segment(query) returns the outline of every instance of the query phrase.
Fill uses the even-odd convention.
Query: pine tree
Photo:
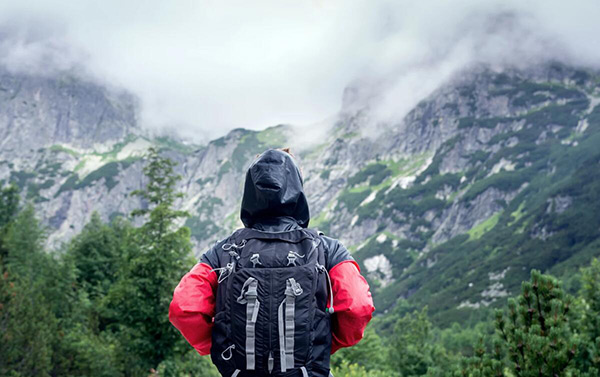
[[[389,349],[388,359],[392,369],[400,376],[404,377],[413,376],[422,376],[426,374],[430,368],[436,365],[444,365],[448,362],[446,356],[442,350],[431,342],[430,335],[432,325],[427,316],[427,307],[421,310],[406,314],[396,321],[393,331]],[[434,370],[429,372],[436,374]]]
[[[186,349],[181,337],[168,320],[168,310],[173,291],[179,280],[193,264],[191,253],[190,230],[186,227],[178,227],[176,221],[187,216],[187,212],[173,209],[175,201],[183,195],[175,192],[175,186],[180,177],[174,173],[175,163],[169,159],[162,157],[156,149],[151,148],[147,157],[148,162],[144,170],[148,182],[145,188],[131,193],[140,197],[147,203],[149,208],[135,210],[131,215],[144,217],[146,221],[140,228],[133,232],[126,260],[119,272],[119,279],[109,292],[106,308],[114,323],[111,328],[119,332],[121,346],[124,357],[123,363],[132,375],[143,374],[156,367],[166,358],[177,352]]]
[[[586,325],[589,330],[590,337],[594,340],[600,337],[600,259],[594,259],[589,267],[582,269],[582,279],[583,283],[581,291],[581,295],[585,302],[587,309]]]
[[[497,328],[508,351],[508,356],[515,375],[524,377],[535,376],[564,376],[572,369],[573,361],[579,345],[573,334],[573,330],[570,325],[570,310],[572,298],[564,293],[555,278],[543,274],[534,269],[531,273],[531,281],[522,283],[522,293],[516,300],[511,298],[508,302],[508,312],[506,316],[501,312],[497,312]]]
[[[20,199],[17,186],[11,185],[4,188],[0,191],[0,263],[2,263],[2,259],[6,257],[7,251],[3,243],[4,237],[9,226],[14,220],[18,212]]]
[[[101,219],[98,213],[94,212],[88,224],[86,224],[80,234],[74,237],[69,244],[65,259],[72,262],[76,271],[77,281],[92,299],[100,298],[106,295],[110,287],[116,281],[118,269],[122,258],[126,253],[126,246],[125,241],[132,228],[128,222],[121,218],[117,218],[110,224],[105,224]]]
[[[590,367],[600,371],[600,259],[594,259],[589,267],[582,269],[582,285],[580,293],[583,300],[583,305],[582,326],[585,330],[585,334],[589,342],[588,346],[585,351]]]
[[[495,338],[492,354],[488,354],[485,344],[484,339],[481,337],[474,351],[474,355],[470,357],[464,358],[459,362],[459,367],[454,371],[453,376],[456,377],[500,377],[504,376],[504,368],[502,348],[503,344]]]
[[[111,285],[116,279],[120,256],[123,251],[122,240],[129,226],[126,221],[116,219],[109,225],[103,223],[97,214],[93,214],[91,219],[80,234],[76,235],[66,247],[66,251],[51,273],[52,286],[56,287],[52,300],[55,312],[59,320],[59,331],[61,335],[54,346],[52,361],[52,376],[121,376],[120,367],[117,362],[116,347],[116,340],[112,333],[102,331],[106,324],[101,321],[101,305]]]
[[[521,295],[516,299],[509,299],[507,311],[496,310],[496,330],[493,353],[488,353],[484,347],[479,347],[475,357],[463,360],[463,365],[454,376],[480,376],[484,377],[501,376],[531,377],[550,376],[562,377],[571,376],[598,376],[598,371],[590,360],[590,341],[580,323],[580,309],[574,299],[563,291],[558,281],[550,275],[544,275],[536,270],[532,270],[530,280],[522,283]]]
[[[39,267],[48,265],[50,261],[42,249],[44,234],[34,214],[32,206],[28,206],[18,215],[14,221],[10,221],[2,242],[7,254],[3,261],[0,282],[0,361],[0,376],[48,376],[51,369],[52,348],[57,339],[57,322],[48,302],[46,281]]]

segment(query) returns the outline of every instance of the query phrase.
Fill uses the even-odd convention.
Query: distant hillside
[[[340,240],[351,250],[371,282],[379,313],[391,308],[399,296],[429,307],[434,319],[442,324],[466,318],[480,308],[499,304],[504,297],[515,293],[533,267],[561,275],[600,254],[600,173],[600,74],[554,64],[530,70],[495,72],[482,67],[453,80],[419,103],[402,121],[392,124],[371,125],[368,107],[343,109],[326,137],[298,153],[313,214],[311,225]],[[179,188],[186,195],[179,205],[193,214],[185,223],[191,228],[198,253],[239,225],[238,214],[245,169],[256,154],[269,147],[294,146],[298,132],[311,132],[281,125],[258,132],[238,129],[203,146],[189,145],[175,139],[150,137],[137,124],[134,98],[70,76],[51,78],[16,76],[0,73],[0,133],[4,135],[0,153],[0,179],[16,183],[49,227],[52,244],[67,239],[80,230],[96,210],[106,221],[139,207],[139,199],[126,195],[143,184],[141,155],[152,144],[179,163],[177,168],[183,179]]]

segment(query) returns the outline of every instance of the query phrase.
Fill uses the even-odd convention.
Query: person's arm
[[[338,349],[355,345],[362,339],[366,326],[371,319],[374,308],[372,298],[368,284],[360,272],[359,266],[341,244],[335,240],[327,239],[326,244],[329,248],[328,258],[329,274],[332,285],[334,310],[332,317],[332,345],[331,354],[335,353]]]
[[[210,254],[214,252],[214,248],[203,257],[201,262],[195,265],[182,279],[175,289],[173,297],[169,310],[169,320],[181,333],[200,355],[209,355],[211,346],[211,334],[215,312],[215,301],[218,277],[210,263]]]

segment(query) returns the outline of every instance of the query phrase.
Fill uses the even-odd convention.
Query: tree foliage
[[[20,208],[17,189],[10,186],[0,190],[0,376],[147,376],[154,370],[165,376],[193,375],[216,376],[215,371],[206,358],[200,358],[168,322],[168,307],[174,289],[180,278],[193,264],[189,229],[178,224],[188,213],[174,209],[175,201],[182,195],[174,191],[179,176],[174,173],[175,163],[151,149],[147,157],[148,163],[145,169],[147,184],[145,188],[133,193],[142,199],[142,208],[131,214],[144,220],[138,228],[123,218],[117,218],[107,224],[95,213],[81,232],[59,251],[49,254],[45,249],[45,233],[30,204]]]
[[[157,367],[159,363],[182,347],[183,339],[169,322],[167,314],[173,291],[179,280],[193,264],[191,253],[190,230],[186,227],[177,227],[176,220],[187,216],[187,212],[175,210],[173,206],[176,199],[182,195],[174,191],[175,184],[180,177],[173,172],[174,162],[161,156],[156,149],[150,149],[147,159],[149,164],[143,169],[148,181],[145,189],[133,192],[149,203],[148,208],[133,211],[132,216],[145,216],[146,222],[132,233],[125,259],[119,272],[119,277],[108,293],[106,303],[106,312],[112,323],[111,327],[118,335],[124,348],[122,354],[128,357],[122,361],[125,365],[141,373]]]
[[[49,253],[45,246],[45,232],[30,205],[20,205],[17,188],[10,186],[0,190],[0,377],[53,376],[194,376],[217,377],[218,373],[207,358],[199,357],[168,322],[168,307],[176,284],[194,262],[191,256],[190,230],[182,225],[188,213],[174,209],[181,194],[174,190],[179,177],[175,172],[175,163],[150,149],[145,170],[147,185],[134,193],[141,198],[141,208],[132,213],[139,227],[124,218],[117,218],[107,224],[95,213],[81,232],[59,250]],[[522,283],[521,292],[493,316],[491,309],[481,309],[481,321],[437,329],[432,323],[426,308],[417,308],[414,302],[399,300],[394,308],[384,315],[376,317],[365,333],[364,340],[355,347],[338,351],[332,358],[332,370],[337,377],[467,376],[471,377],[598,376],[600,367],[600,261],[594,260],[590,265],[568,279],[570,289],[568,294],[556,278],[533,270],[528,281]]]
[[[31,206],[28,206],[16,216],[8,216],[4,218],[6,229],[2,243],[7,252],[2,265],[2,279],[0,279],[0,358],[0,375],[27,376],[39,375],[43,376],[48,375],[51,369],[52,350],[57,328],[57,320],[51,311],[46,282],[41,266],[47,266],[51,260],[43,253],[42,244],[44,237]],[[6,206],[13,206],[14,202],[2,200],[0,213],[15,212],[11,209],[7,210]]]
[[[599,369],[597,349],[592,338],[593,332],[584,331],[590,328],[585,313],[589,309],[579,307],[576,299],[565,293],[556,279],[549,275],[544,275],[533,269],[530,281],[523,282],[521,293],[516,299],[509,299],[507,309],[496,311],[496,331],[493,350],[489,352],[483,347],[478,347],[477,356],[463,361],[462,370],[456,375],[471,376],[517,376],[522,377],[545,376],[597,376]],[[583,274],[589,276],[589,271]]]

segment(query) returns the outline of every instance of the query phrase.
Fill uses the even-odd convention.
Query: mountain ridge
[[[316,142],[295,152],[303,171],[314,226],[342,240],[362,266],[373,289],[377,307],[382,311],[392,308],[399,296],[430,307],[436,321],[460,320],[481,308],[496,305],[515,290],[533,267],[564,272],[594,255],[600,229],[588,228],[588,236],[569,245],[560,238],[577,232],[573,213],[595,205],[596,196],[576,189],[594,188],[598,181],[589,169],[595,167],[600,130],[600,76],[597,72],[551,64],[525,71],[511,70],[495,71],[485,67],[469,71],[434,91],[397,123],[375,122],[368,103],[361,107],[352,101],[352,88],[346,90],[344,106],[330,130]],[[283,124],[260,131],[237,129],[204,145],[189,145],[167,137],[155,137],[142,133],[135,114],[135,100],[125,95],[123,104],[112,104],[109,92],[91,84],[72,81],[64,88],[48,79],[37,84],[46,91],[35,91],[34,78],[14,95],[7,72],[0,74],[0,87],[8,88],[0,99],[0,131],[17,141],[18,150],[1,147],[0,180],[17,184],[23,195],[34,204],[51,231],[49,241],[55,245],[77,233],[95,210],[107,221],[145,204],[127,194],[143,186],[143,153],[152,145],[177,162],[176,172],[183,177],[177,188],[186,195],[176,206],[193,214],[185,223],[191,228],[197,254],[241,224],[238,217],[244,171],[254,156],[267,148],[293,146],[299,134],[311,131]],[[29,135],[42,126],[48,129],[29,139],[15,136],[21,128]],[[65,110],[74,121],[62,122],[57,119]],[[86,109],[94,109],[91,117],[76,118]],[[558,259],[547,256],[558,252],[558,243],[564,250]],[[35,110],[21,110],[35,102]],[[87,90],[97,94],[77,96]],[[65,105],[52,108],[54,100]],[[91,132],[83,132],[89,121]],[[50,131],[49,142],[41,143]]]

